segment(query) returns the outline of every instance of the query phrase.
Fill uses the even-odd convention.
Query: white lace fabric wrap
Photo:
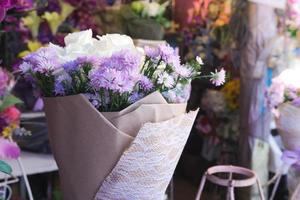
[[[190,132],[197,113],[197,110],[189,113],[181,115],[175,118],[163,122],[155,123],[145,123],[140,130],[138,134],[128,149],[123,154],[117,164],[109,175],[107,176],[96,195],[95,200],[160,200],[164,199],[164,193],[171,179]]]
[[[300,122],[299,124],[300,116],[300,108],[299,108],[288,103],[283,103],[285,104],[280,105],[278,109],[279,109],[279,116],[276,120],[276,125],[278,129],[284,145],[286,149],[291,150],[295,150],[300,148]]]

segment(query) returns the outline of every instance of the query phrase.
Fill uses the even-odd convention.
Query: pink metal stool
[[[212,167],[207,170],[202,178],[196,198],[196,200],[199,200],[203,191],[205,185],[206,179],[215,184],[229,188],[228,189],[226,200],[233,200],[235,199],[234,194],[234,188],[237,187],[248,187],[257,184],[259,191],[259,193],[261,200],[264,200],[264,197],[260,181],[256,174],[256,173],[251,170],[245,168],[233,166],[229,166],[221,165],[220,166],[216,166]],[[228,179],[224,179],[214,175],[218,173],[229,173],[229,177]],[[241,175],[246,177],[245,179],[237,180],[233,179],[233,174]]]

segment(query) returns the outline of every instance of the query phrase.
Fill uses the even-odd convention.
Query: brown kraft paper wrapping
[[[125,149],[129,147],[142,125],[147,122],[158,122],[167,120],[185,113],[186,104],[168,104],[159,92],[155,92],[119,112],[114,112],[100,113],[82,94],[70,96],[62,97],[44,98],[45,108],[49,133],[49,139],[55,159],[58,165],[62,189],[65,200],[92,200],[104,180],[112,170],[120,158]]]

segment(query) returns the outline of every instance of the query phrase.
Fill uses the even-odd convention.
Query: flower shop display
[[[8,67],[14,61],[16,56],[22,49],[22,45],[24,45],[23,40],[25,35],[24,30],[20,25],[20,19],[33,8],[34,4],[32,0],[4,0],[0,2],[0,58],[2,67],[10,68]]]
[[[231,15],[231,0],[195,0],[188,3],[178,1],[178,4],[174,3],[176,8],[178,5],[178,12],[186,12],[185,18],[181,28],[182,32],[182,36],[184,40],[184,44],[186,59],[191,59],[196,55],[200,55],[208,64],[213,65],[225,65],[231,66],[230,52],[228,51],[230,38],[229,29],[229,23]],[[190,6],[185,11],[181,8],[186,6]],[[188,5],[181,5],[186,4]]]
[[[300,93],[300,85],[298,79],[299,70],[289,69],[283,72],[277,77],[272,80],[272,84],[267,92],[267,104],[273,111],[275,115],[277,129],[278,129],[282,139],[285,147],[289,150],[295,150],[300,147],[299,126],[298,120],[300,115],[299,107]]]
[[[164,3],[159,3],[158,1],[138,0],[132,2],[128,4],[123,4],[119,6],[108,7],[103,17],[103,20],[111,20],[105,22],[104,26],[110,26],[106,29],[111,29],[111,26],[119,26],[119,31],[128,35],[135,39],[161,40],[162,40],[164,36],[165,30],[171,27],[171,21],[167,18],[166,14],[166,10],[169,5],[169,1],[165,1]]]
[[[201,109],[206,113],[201,114],[196,121],[196,130],[203,135],[203,140],[204,142],[202,150],[202,157],[209,161],[213,161],[217,160],[219,164],[234,164],[237,158],[236,152],[238,144],[239,128],[239,98],[240,82],[238,78],[235,78],[228,82],[223,86],[221,90],[208,90],[202,99],[201,104]]]
[[[36,9],[29,12],[26,16],[22,17],[20,26],[26,30],[27,36],[25,39],[27,44],[27,49],[31,50],[30,49],[29,42],[41,45],[51,42],[62,45],[64,36],[68,33],[89,28],[90,28],[96,33],[100,33],[101,29],[97,23],[95,12],[99,10],[103,6],[101,3],[94,0],[82,0],[78,1],[66,0],[49,0],[46,4],[36,8]],[[23,51],[20,56],[24,56]]]
[[[167,45],[161,45],[156,48],[148,47],[141,49],[135,47],[131,38],[125,35],[109,34],[93,38],[91,29],[80,32],[70,34],[64,38],[65,46],[63,47],[51,44],[25,56],[20,68],[26,79],[30,81],[44,98],[50,141],[54,155],[59,167],[62,186],[65,199],[116,199],[120,198],[131,199],[163,199],[165,191],[174,171],[196,116],[196,110],[185,114],[186,102],[189,98],[190,84],[191,80],[195,78],[210,78],[212,83],[216,85],[224,83],[225,75],[223,70],[214,72],[210,75],[200,74],[201,65],[200,58],[182,65],[177,51]]]
[[[8,14],[0,26],[1,31],[0,44],[1,42],[0,57],[4,67],[9,68],[19,65],[19,60],[29,52],[31,52],[44,45],[50,42],[62,45],[64,36],[68,33],[89,28],[91,28],[94,32],[100,34],[102,30],[97,21],[97,16],[96,12],[106,5],[104,1],[90,0],[81,0],[77,1],[67,0],[50,0],[46,1],[40,0],[19,0],[15,1],[6,1],[13,5],[9,6]],[[0,9],[0,16],[2,12]],[[4,11],[6,7],[4,5]]]
[[[33,200],[32,195],[31,189],[28,181],[27,176],[20,159],[20,149],[18,145],[13,140],[13,136],[20,135],[24,135],[29,133],[26,130],[20,127],[20,117],[21,113],[15,105],[22,103],[18,98],[11,94],[15,82],[11,74],[1,67],[0,70],[0,160],[0,171],[9,175],[12,173],[12,168],[3,160],[12,159],[18,160],[17,161],[20,166],[23,176],[28,194],[30,200]],[[6,180],[0,185],[5,188],[10,188],[9,184],[15,183],[19,181],[15,178],[12,180]],[[11,194],[11,188],[10,190],[10,196]],[[0,196],[1,198],[4,196]],[[3,193],[0,194],[3,195]]]

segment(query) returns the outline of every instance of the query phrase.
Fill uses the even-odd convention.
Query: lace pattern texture
[[[115,167],[105,180],[96,195],[95,200],[160,200],[164,199],[164,193],[171,179],[190,132],[197,113],[196,111],[187,114],[183,114],[178,117],[163,122],[155,123],[145,123],[130,146],[123,154]]]

